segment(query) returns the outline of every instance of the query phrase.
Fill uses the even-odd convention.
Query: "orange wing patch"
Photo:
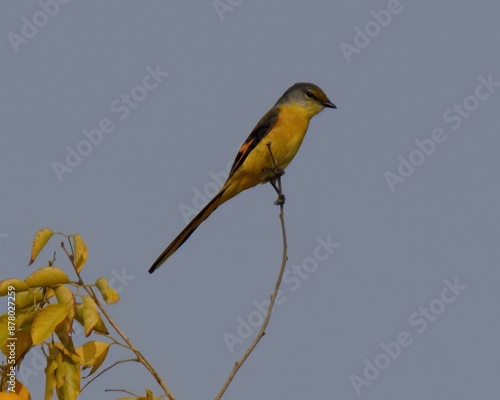
[[[279,110],[277,107],[273,107],[257,124],[246,140],[240,148],[232,166],[228,179],[237,171],[251,152],[272,129],[276,124],[279,114]]]
[[[239,156],[246,154],[250,148],[252,144],[252,143],[256,140],[252,139],[247,141],[240,147],[240,149],[238,153]]]

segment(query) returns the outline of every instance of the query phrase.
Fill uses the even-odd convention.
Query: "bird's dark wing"
[[[255,148],[272,129],[276,124],[279,114],[279,108],[274,107],[267,112],[257,124],[240,148],[231,168],[228,179],[238,170],[252,150]]]

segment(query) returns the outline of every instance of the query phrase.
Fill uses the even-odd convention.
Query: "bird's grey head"
[[[325,107],[330,108],[337,108],[328,98],[322,89],[312,83],[303,82],[295,84],[288,89],[277,102],[277,105],[295,105],[300,107],[307,111],[313,116],[323,110]]]

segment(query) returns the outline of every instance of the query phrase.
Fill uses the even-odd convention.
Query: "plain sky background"
[[[146,274],[152,262],[186,224],[178,207],[193,204],[194,193],[214,181],[209,174],[223,171],[258,120],[293,82],[310,81],[321,86],[338,108],[316,116],[301,149],[283,179],[289,246],[289,270],[314,256],[318,236],[341,245],[297,286],[284,283],[285,302],[276,308],[265,336],[223,397],[238,400],[297,399],[496,399],[498,395],[500,320],[499,316],[500,194],[499,121],[500,87],[492,87],[489,99],[474,101],[479,76],[500,82],[500,5],[492,1],[401,1],[398,12],[378,33],[372,10],[388,9],[388,1],[232,1],[232,9],[219,16],[211,1],[69,1],[33,37],[13,50],[8,33],[20,35],[25,19],[44,21],[36,1],[2,3],[0,42],[1,197],[0,242],[1,277],[26,277],[32,272],[27,267],[33,234],[45,226],[68,234],[79,233],[88,244],[89,258],[82,276],[90,283],[100,276],[114,279],[122,300],[108,309],[138,348],[145,354],[179,399],[212,399],[252,339],[247,339],[230,353],[223,340],[224,331],[236,335],[239,317],[245,319],[257,308],[251,303],[268,298],[278,272],[282,246],[275,194],[270,185],[256,187],[221,207],[155,275]],[[143,395],[146,386],[159,393],[156,383],[139,364],[118,366],[83,391],[81,399],[114,399],[121,395],[103,392],[107,388],[124,388]],[[410,334],[413,342],[358,396],[350,380],[352,373],[363,378],[366,359],[373,363],[382,350],[379,344],[393,342],[403,330]],[[53,171],[52,162],[65,163],[68,145],[74,150],[85,137],[81,130],[97,128],[102,118],[109,118],[116,127],[60,182]],[[126,118],[111,109],[112,103],[141,83],[149,67],[170,73]],[[420,165],[391,191],[383,173],[398,173],[398,165],[438,128],[447,136],[424,161],[413,153]],[[45,366],[28,354],[23,364],[35,374],[27,378],[34,400],[42,398]],[[340,44],[353,45],[357,27],[363,31],[367,23],[374,38],[347,61]],[[409,321],[413,313],[432,304],[441,314],[420,333]],[[465,100],[475,111],[458,123],[444,120],[442,113]],[[454,302],[439,309],[444,280],[466,286]],[[54,238],[34,265],[41,268],[57,249],[57,266],[70,270]],[[108,363],[124,355],[112,347]],[[128,277],[121,284],[115,276],[125,273]]]

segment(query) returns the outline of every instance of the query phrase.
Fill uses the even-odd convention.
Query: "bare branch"
[[[120,392],[124,393],[129,394],[136,397],[140,397],[140,396],[132,392],[126,390],[120,389],[106,389],[105,392]]]
[[[129,362],[140,362],[139,359],[135,358],[133,359],[129,359],[116,361],[116,362],[104,369],[90,380],[81,388],[81,392],[92,382],[98,378],[100,376],[115,366],[122,363]]]
[[[236,361],[234,366],[229,376],[216,396],[214,400],[220,400],[231,383],[234,377],[240,368],[255,348],[264,335],[269,322],[280,287],[286,264],[288,258],[287,253],[287,241],[284,215],[284,196],[282,191],[281,178],[283,171],[277,164],[271,150],[271,143],[268,141],[267,146],[274,165],[274,170],[278,185],[278,199],[277,203],[280,207],[280,213],[279,217],[281,222],[283,246],[283,252],[281,265],[278,277],[275,284],[274,290],[270,297],[270,303],[263,323],[259,332],[240,360]],[[279,202],[281,198],[283,201]]]

